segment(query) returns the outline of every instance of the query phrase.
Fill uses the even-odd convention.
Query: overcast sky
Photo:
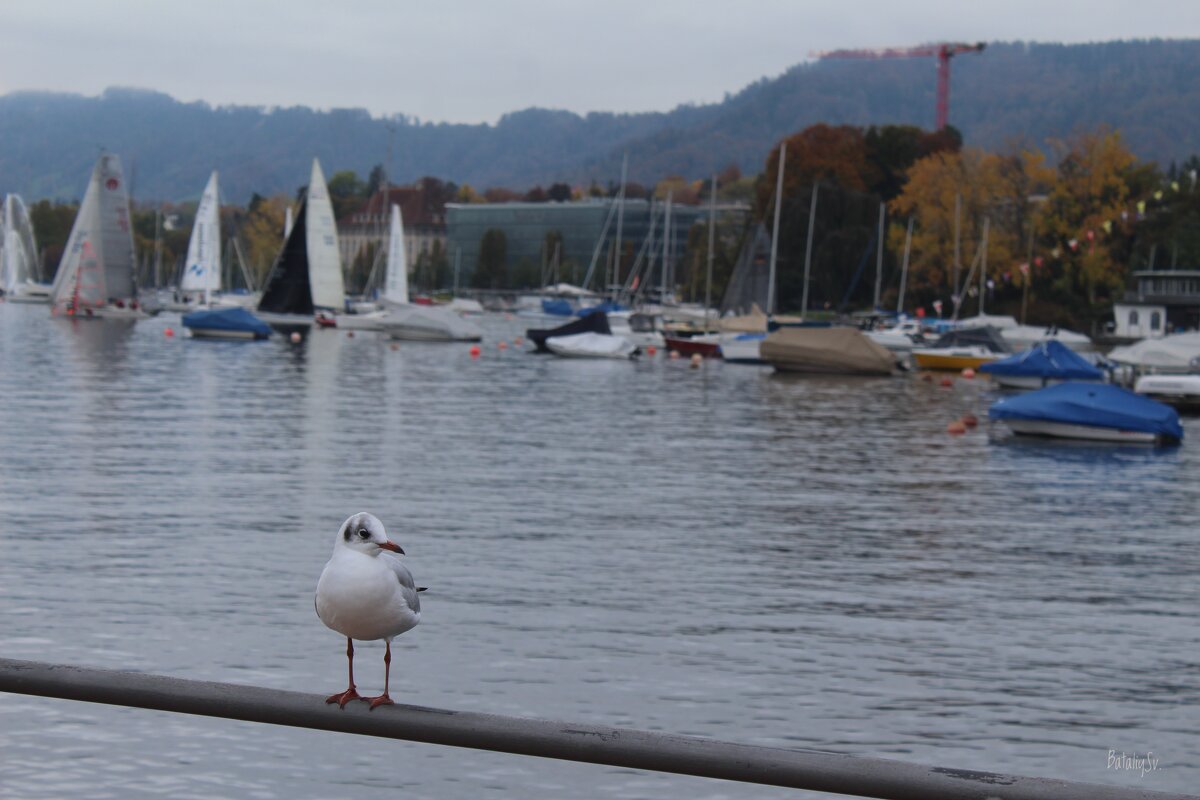
[[[113,85],[157,89],[184,101],[266,106],[363,107],[377,115],[404,113],[428,121],[493,122],[504,112],[535,106],[585,112],[667,110],[679,104],[714,102],[762,77],[777,75],[819,49],[912,45],[934,41],[1099,41],[1123,38],[1200,38],[1200,4],[1194,0],[1007,1],[987,3],[935,0],[847,2],[791,0],[432,0],[343,0],[337,3],[293,0],[0,0],[0,94],[29,88],[96,94]]]

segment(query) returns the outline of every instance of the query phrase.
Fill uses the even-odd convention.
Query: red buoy
[[[954,384],[953,378],[948,377],[941,379],[940,386],[946,388],[952,387]]]
[[[652,357],[656,355],[658,349],[653,345],[648,345],[646,348],[647,355]]]
[[[469,351],[471,358],[475,359],[479,358],[481,354],[481,348],[477,345],[472,345]]]
[[[961,422],[968,428],[975,428],[978,424],[978,418],[970,413],[962,415]]]
[[[164,336],[169,338],[174,336],[174,330],[170,327],[164,328]]]
[[[956,420],[948,424],[946,431],[948,434],[955,435],[961,435],[966,433],[966,425],[961,421]]]

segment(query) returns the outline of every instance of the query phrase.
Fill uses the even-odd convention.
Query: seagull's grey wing
[[[401,594],[411,611],[415,613],[420,613],[420,603],[414,578],[405,565],[397,558],[388,554],[383,554],[401,586]]]

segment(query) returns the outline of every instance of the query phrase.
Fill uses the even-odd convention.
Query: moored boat
[[[1146,375],[1138,378],[1134,387],[1135,393],[1172,406],[1182,411],[1195,413],[1200,411],[1200,375],[1191,374],[1187,375]]]
[[[182,324],[197,338],[242,339],[254,340],[269,338],[271,331],[271,327],[257,318],[249,310],[239,307],[227,307],[214,309],[202,309],[182,315]]]
[[[550,353],[550,349],[545,345],[548,338],[556,336],[565,336],[587,332],[606,334],[612,334],[606,314],[602,311],[598,311],[551,329],[527,329],[525,333],[527,339],[535,345],[535,352]]]
[[[896,370],[896,357],[885,348],[872,341],[858,328],[848,327],[811,326],[782,326],[768,334],[759,347],[761,358],[781,372],[788,372],[887,376]]]
[[[912,357],[917,367],[926,369],[959,371],[968,368],[975,369],[1012,353],[1012,348],[1002,337],[999,330],[989,325],[979,327],[951,330],[939,337],[931,347],[912,349]]]
[[[664,336],[663,345],[668,351],[675,351],[684,356],[699,355],[705,358],[722,358],[721,334],[711,333],[709,334],[699,334],[689,337],[676,335],[670,336]]]
[[[1019,389],[1035,389],[1067,381],[1101,382],[1106,378],[1103,371],[1058,341],[1051,340],[1039,344],[1026,351],[981,365],[978,371],[987,375],[1000,386]]]
[[[1014,433],[1022,435],[1096,441],[1150,444],[1179,444],[1184,436],[1177,412],[1171,407],[1113,385],[1068,382],[998,401],[989,408],[989,418],[1005,423]]]
[[[629,359],[634,357],[640,352],[636,345],[621,336],[591,332],[549,337],[546,341],[546,346],[552,354],[566,357],[583,358],[596,358]]]

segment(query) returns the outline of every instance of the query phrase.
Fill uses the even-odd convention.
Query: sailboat
[[[381,301],[385,309],[379,321],[379,327],[391,339],[442,342],[465,341],[481,341],[483,331],[473,323],[465,320],[456,313],[443,307],[411,304],[409,297],[407,266],[405,254],[402,219],[399,206],[392,204],[391,209],[385,280]]]
[[[204,306],[212,306],[215,294],[221,289],[221,264],[218,183],[218,172],[213,171],[207,183],[198,206],[188,247],[180,289],[184,293],[195,293]]]
[[[257,311],[259,318],[275,326],[292,329],[312,327],[314,313],[319,310],[333,312],[344,307],[345,298],[343,278],[332,206],[323,173],[318,160],[314,159],[308,188],[292,228],[269,274]]]
[[[9,302],[40,303],[49,303],[50,286],[36,281],[38,259],[31,221],[25,204],[18,195],[8,194],[4,200],[2,225],[3,235],[0,241],[0,291]]]
[[[128,195],[120,162],[116,154],[102,153],[94,167],[85,195],[74,222],[51,292],[52,315],[72,318],[115,318],[134,319],[147,316],[137,301],[134,279],[134,263]]]

